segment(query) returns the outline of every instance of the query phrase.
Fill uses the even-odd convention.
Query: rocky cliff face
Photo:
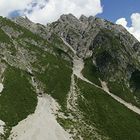
[[[140,136],[140,109],[139,111],[140,103],[140,43],[129,33],[121,26],[99,18],[93,17],[86,17],[83,15],[78,19],[69,13],[68,15],[62,15],[59,20],[48,25],[35,24],[26,17],[18,17],[14,19],[9,19],[0,17],[0,99],[0,131],[0,138],[5,140],[10,139],[17,140],[21,139],[26,140],[32,140],[37,139],[46,140],[47,138],[55,140],[67,140],[71,139],[78,140],[84,139],[85,140],[117,140],[132,139],[139,140]],[[48,126],[53,129],[50,130]]]
[[[133,47],[135,43],[137,43],[139,42],[120,25],[117,25],[103,19],[98,18],[94,17],[86,17],[82,15],[79,19],[70,14],[68,15],[62,15],[59,20],[53,23],[48,27],[50,31],[57,33],[58,35],[63,37],[72,45],[75,50],[77,50],[77,54],[82,57],[88,57],[88,53],[90,50],[90,45],[91,47],[93,43],[96,36],[104,29],[111,31],[112,31],[113,35],[114,36],[118,36],[120,40],[120,42],[126,46]]]
[[[130,81],[131,81],[133,73],[137,72],[140,73],[140,52],[139,47],[140,49],[140,43],[129,33],[121,25],[117,25],[103,19],[98,18],[94,17],[86,17],[82,15],[79,19],[70,14],[68,15],[62,15],[59,20],[51,24],[47,27],[49,32],[51,32],[55,33],[59,36],[64,38],[73,48],[76,52],[78,56],[86,60],[87,59],[91,59],[101,75],[103,76],[99,77],[104,79],[102,80],[121,83],[122,81],[126,87],[130,88],[131,86]]]

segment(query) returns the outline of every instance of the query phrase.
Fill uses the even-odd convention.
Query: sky
[[[137,13],[139,12],[140,14],[140,0],[101,0],[101,3],[103,7],[103,13],[98,15],[98,16],[109,20],[113,22],[114,22],[118,19],[124,17],[127,19],[129,27],[131,25],[131,21],[130,17],[132,14],[133,13]]]
[[[0,0],[0,15],[2,16],[9,17],[13,17],[26,15],[28,18],[34,22],[39,23],[45,24],[49,22],[52,22],[56,20],[61,16],[59,15],[71,13],[75,15],[75,16],[79,18],[81,14],[88,16],[92,15],[93,16],[97,16],[106,19],[115,23],[120,24],[123,26],[131,33],[140,41],[140,0],[8,0],[8,2],[5,0]]]

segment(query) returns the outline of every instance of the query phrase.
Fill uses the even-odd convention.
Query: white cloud
[[[125,18],[121,18],[117,20],[116,23],[117,24],[119,24],[125,27],[126,29],[127,25],[127,22]]]
[[[5,0],[0,0],[0,15],[3,16],[8,16],[9,13],[15,10],[27,8],[25,7],[33,0],[7,0],[9,1]]]
[[[80,17],[81,14],[83,14],[87,16],[91,15],[95,16],[97,14],[102,12],[102,9],[100,0],[67,0],[49,0],[44,7],[45,8],[40,9],[39,6],[34,7],[33,12],[27,15],[31,20],[35,22],[40,22],[42,23],[51,22],[56,20],[61,16],[59,15],[71,13],[75,15],[76,17]]]
[[[116,23],[122,25],[123,26],[132,34],[140,41],[140,13],[133,13],[131,16],[132,25],[129,27],[128,28],[127,23],[128,23],[125,18],[121,18],[116,21]]]
[[[86,15],[87,16],[92,15],[94,16],[102,12],[101,0],[7,0],[9,1],[4,0],[0,0],[0,15],[4,16],[8,16],[9,14],[10,13],[16,10],[21,10],[21,13],[23,13],[29,17],[32,21],[42,23],[51,22],[56,20],[61,16],[59,15],[71,13],[78,17],[82,14]],[[36,3],[34,6],[31,4]]]

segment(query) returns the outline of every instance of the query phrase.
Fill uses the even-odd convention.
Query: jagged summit
[[[62,14],[58,20],[59,22],[59,20],[63,22],[70,22],[71,23],[72,21],[73,25],[76,21],[76,23],[81,21],[82,22],[87,22],[87,21],[93,24],[94,23],[102,25],[106,24],[110,24],[124,28],[124,27],[121,26],[123,25],[117,25],[111,22],[101,18],[93,16],[90,16],[88,17],[84,15],[82,15],[78,18],[76,17],[72,14],[63,14],[63,16]]]
[[[120,30],[124,30],[124,27],[122,25],[117,25],[111,22],[104,19],[92,16],[87,17],[84,15],[82,15],[78,18],[76,18],[73,14],[69,13],[71,14],[65,14],[61,15],[59,19],[57,20],[60,21],[66,22],[68,21],[70,23],[74,23],[72,24],[77,23],[80,21],[83,22],[87,22],[87,21],[91,23],[91,24],[95,23],[101,25],[107,24],[111,24],[117,27],[118,26],[118,30],[120,27]],[[35,24],[40,25],[42,24],[32,22],[27,16],[16,16],[18,17],[14,17],[10,18],[10,19],[18,24],[23,24],[22,26],[25,24]],[[1,18],[3,18],[2,15]],[[49,25],[51,24],[50,22]],[[44,26],[46,25],[41,25]]]
[[[138,42],[125,28],[120,25],[117,25],[106,20],[100,18],[89,16],[91,17],[87,17],[83,15],[79,18],[79,19],[72,15],[73,14],[70,14],[66,15],[62,15],[58,21],[54,22],[48,26],[49,33],[50,32],[55,32],[55,33],[60,35],[61,36],[76,50],[79,55],[79,56],[84,57],[84,56],[87,57],[90,55],[91,55],[91,51],[89,49],[89,45],[90,47],[94,39],[101,30],[108,30],[112,32],[122,40],[123,44],[129,44],[127,45],[132,46],[137,42]],[[124,39],[124,36],[127,36],[128,40]]]
[[[88,19],[89,18],[84,15],[81,15],[79,19],[81,21],[87,21]]]
[[[90,24],[95,24],[103,28],[107,28],[107,26],[110,26],[111,28],[111,24],[113,26],[114,24],[114,28],[118,28],[116,29],[121,31],[125,30],[123,26],[121,25],[117,25],[111,22],[104,19],[103,19],[96,17],[91,16],[87,17],[85,15],[81,15],[79,19],[77,18],[72,14],[63,14],[63,16],[62,14],[58,20],[60,22],[67,22],[69,24],[76,24],[80,26],[81,26],[80,23],[81,21],[81,23]],[[26,24],[30,26],[32,24],[36,24],[34,23],[31,21],[30,21],[28,17],[24,16],[20,16],[12,18],[12,20],[21,25],[21,23],[23,27],[25,23]],[[40,25],[38,22],[37,25]],[[50,22],[49,25],[51,24]]]
[[[76,20],[78,19],[72,14],[64,14],[60,16],[60,20],[65,21],[69,20],[67,21]]]

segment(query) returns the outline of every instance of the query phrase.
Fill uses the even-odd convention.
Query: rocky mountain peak
[[[81,15],[81,17],[79,19],[72,15],[73,14],[69,14],[67,15],[62,15],[59,20],[51,24],[50,24],[49,28],[51,32],[55,33],[62,37],[72,46],[74,50],[76,50],[78,55],[81,57],[88,57],[92,54],[89,48],[91,47],[94,40],[100,31],[101,33],[103,29],[113,33],[116,37],[120,38],[120,42],[123,42],[121,43],[130,47],[133,47],[136,42],[138,42],[125,28],[120,25],[117,25],[109,21],[96,17],[91,16],[87,17],[83,15]],[[125,37],[126,36],[128,37]]]
[[[28,24],[28,25],[32,23],[33,25],[33,22],[29,20],[30,19],[26,16],[17,16],[19,17],[15,17],[11,19],[18,24]]]
[[[88,17],[84,16],[86,15],[81,15],[79,19],[81,22],[87,22],[88,21]]]
[[[70,13],[71,14],[64,14],[60,16],[60,20],[65,21],[76,21],[77,19],[74,15]]]
[[[63,24],[67,24],[71,26],[75,26],[76,28],[81,27],[81,23],[80,20],[73,15],[71,14],[67,14],[60,16],[60,18],[58,20],[58,22],[61,22]]]

